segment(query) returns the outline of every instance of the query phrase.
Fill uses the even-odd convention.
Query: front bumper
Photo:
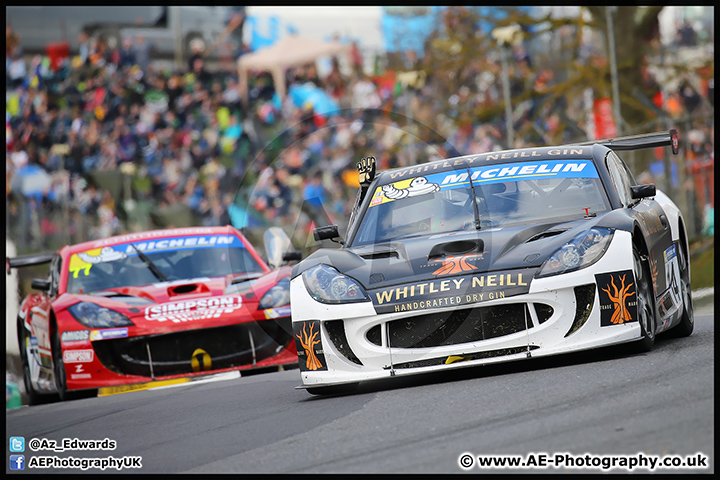
[[[292,318],[303,387],[334,385],[389,377],[553,355],[633,341],[641,338],[641,329],[637,320],[614,325],[602,320],[601,309],[611,308],[598,292],[598,278],[603,279],[610,273],[623,274],[634,283],[631,238],[629,232],[617,231],[605,255],[594,265],[575,272],[532,280],[527,293],[509,296],[496,295],[492,300],[425,310],[406,311],[378,314],[372,302],[338,305],[321,304],[310,297],[300,275],[291,281]]]
[[[73,390],[139,383],[151,381],[210,374],[234,370],[246,370],[277,366],[294,366],[298,361],[291,333],[291,320],[288,316],[277,318],[204,328],[82,342],[73,342],[72,346],[62,346],[66,356],[66,374],[68,390]],[[84,352],[80,362],[67,363],[67,359],[73,359],[73,352]]]

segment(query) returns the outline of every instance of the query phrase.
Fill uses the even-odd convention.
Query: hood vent
[[[567,230],[555,230],[553,231],[548,231],[542,232],[533,236],[528,239],[525,243],[528,243],[545,238],[556,236],[565,232]]]
[[[364,259],[368,260],[372,260],[386,258],[399,258],[399,254],[394,250],[388,250],[384,251],[376,251],[358,255]]]
[[[153,299],[145,294],[146,296],[142,297],[137,295],[133,295],[125,292],[112,290],[108,291],[104,291],[94,292],[90,295],[96,296],[118,300],[127,304],[134,305],[143,305],[151,303],[155,303]]]
[[[432,247],[428,255],[428,259],[440,258],[448,256],[455,256],[473,253],[483,253],[484,247],[484,242],[480,239],[475,239],[471,240],[462,240],[438,244]]]
[[[210,291],[206,285],[202,283],[193,283],[189,284],[185,284],[173,286],[168,288],[168,295],[172,297],[173,296],[191,294],[209,293]]]

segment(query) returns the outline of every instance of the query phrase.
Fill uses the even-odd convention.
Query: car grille
[[[352,362],[359,365],[363,365],[361,361],[360,361],[349,346],[345,332],[344,324],[344,320],[332,320],[324,323],[328,336],[339,353]]]
[[[418,348],[453,345],[485,340],[499,337],[523,331],[533,326],[529,310],[525,303],[517,303],[456,310],[422,315],[392,321],[388,323],[390,334],[390,347],[395,348]]]
[[[290,317],[260,322],[253,322],[213,328],[182,331],[165,334],[107,340],[92,342],[97,356],[106,368],[118,374],[135,375],[150,377],[191,373],[204,370],[213,370],[250,365],[276,355],[292,341]]]
[[[578,286],[574,288],[574,292],[576,299],[576,311],[573,323],[571,327],[565,335],[567,337],[575,332],[587,322],[591,312],[595,297],[595,284],[588,284],[586,285]]]
[[[455,363],[473,360],[484,359],[518,354],[523,353],[529,354],[529,352],[540,347],[534,344],[530,346],[524,346],[512,347],[469,354],[463,353],[456,356],[446,356],[416,361],[394,364],[393,368],[397,369],[418,368],[439,365]]]

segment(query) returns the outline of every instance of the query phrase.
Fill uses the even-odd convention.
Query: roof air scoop
[[[473,253],[482,253],[484,250],[484,242],[480,239],[474,239],[472,240],[461,240],[443,243],[433,246],[428,255],[428,260],[445,257],[463,255]]]

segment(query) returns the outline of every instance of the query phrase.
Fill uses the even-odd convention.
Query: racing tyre
[[[20,353],[23,373],[23,382],[29,405],[38,405],[54,401],[57,401],[57,396],[53,394],[44,394],[37,391],[32,385],[31,376],[29,365],[29,356],[28,352],[29,346],[29,337],[26,330],[21,322],[18,322],[18,329]]]
[[[97,396],[97,389],[93,389],[76,391],[68,391],[66,384],[66,373],[62,356],[62,352],[59,335],[56,327],[52,337],[52,351],[55,382],[60,400],[65,401],[93,397]]]
[[[693,332],[694,326],[694,311],[690,283],[690,270],[688,258],[682,246],[678,246],[678,256],[680,271],[681,283],[680,288],[683,301],[683,311],[679,324],[669,331],[670,336],[679,337],[684,337],[688,336]]]
[[[642,257],[637,249],[633,248],[634,262],[634,272],[636,284],[637,312],[642,334],[642,338],[634,344],[634,350],[638,352],[648,352],[653,348],[656,334],[656,325],[655,299],[649,266],[647,259]]]
[[[320,387],[316,387],[306,388],[307,392],[313,395],[345,395],[354,393],[359,387],[359,383],[353,383],[349,384],[338,385],[330,386]]]

